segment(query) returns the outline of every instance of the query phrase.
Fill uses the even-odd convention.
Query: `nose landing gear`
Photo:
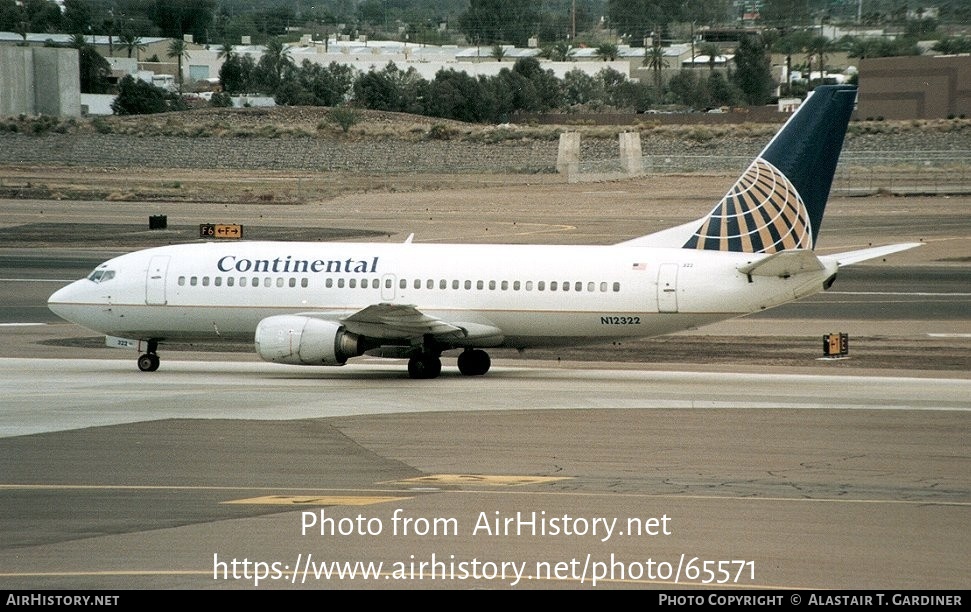
[[[159,367],[160,363],[160,359],[157,354],[158,340],[149,340],[148,343],[147,352],[141,355],[137,360],[138,367],[141,371],[148,372],[155,372]]]

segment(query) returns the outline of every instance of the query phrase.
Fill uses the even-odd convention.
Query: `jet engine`
[[[361,339],[358,335],[348,332],[339,323],[296,315],[279,315],[263,319],[256,328],[255,337],[256,351],[262,359],[272,362],[296,365],[343,365],[349,358],[363,354]]]

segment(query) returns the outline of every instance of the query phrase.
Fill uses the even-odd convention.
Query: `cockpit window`
[[[93,271],[87,278],[95,283],[99,283],[107,281],[112,279],[115,275],[115,271],[107,269],[100,269],[100,268]]]

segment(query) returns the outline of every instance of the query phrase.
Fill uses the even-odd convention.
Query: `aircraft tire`
[[[488,354],[484,351],[477,349],[464,351],[458,356],[457,364],[460,371],[463,375],[470,376],[480,376],[486,374],[489,370],[491,366],[491,360]]]
[[[159,368],[160,360],[156,354],[147,353],[140,356],[137,361],[138,368],[142,371],[149,372],[154,372]]]
[[[431,355],[420,355],[409,359],[408,368],[409,376],[413,379],[429,379],[436,378],[441,372],[441,360],[437,356]]]

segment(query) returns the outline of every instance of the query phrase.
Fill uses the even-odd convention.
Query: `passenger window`
[[[482,280],[478,280],[476,284],[477,289],[480,290],[484,289],[484,281]]]
[[[564,291],[565,292],[570,290],[570,283],[566,281],[565,280],[562,284],[562,291]]]
[[[190,279],[190,286],[196,286],[198,283],[198,278],[194,276],[193,275]]]
[[[490,281],[489,282],[489,289],[491,290],[495,290],[496,288],[496,281],[492,280]]]
[[[297,280],[294,276],[289,279],[289,287],[294,288],[295,288],[297,284]]]
[[[333,286],[333,279],[331,278],[327,278],[325,282],[325,287],[328,288],[332,288]]]
[[[602,292],[606,292],[608,287],[608,283],[606,282],[601,282],[600,285],[600,291]]]
[[[533,281],[526,281],[525,286],[525,290],[528,291],[532,291],[533,287]]]
[[[308,279],[306,278],[302,278],[301,281],[301,287],[305,288],[308,287],[309,283]]]
[[[558,287],[558,283],[555,281],[551,281],[550,284],[550,291],[556,291]]]
[[[426,288],[429,289],[429,290],[434,288],[434,282],[432,279],[428,279],[426,283]]]
[[[267,288],[271,287],[272,283],[272,279],[269,277],[264,277],[264,282],[263,286]]]
[[[239,282],[239,286],[242,287],[246,287],[247,285],[247,281],[246,277],[240,277]]]
[[[613,282],[613,291],[615,292],[619,292],[620,290],[620,284],[619,282],[615,282],[614,284]]]
[[[276,285],[279,289],[283,287],[285,282],[283,278],[282,277],[278,277],[276,281]]]
[[[184,286],[186,281],[186,277],[182,276],[181,275],[178,279],[178,285],[180,286]]]
[[[407,282],[404,278],[399,281],[399,288],[404,290],[407,286]],[[388,279],[386,287],[390,288],[391,286],[391,279]]]
[[[588,292],[594,292],[595,290],[595,283],[593,282],[588,282],[587,289]]]
[[[348,280],[348,287],[352,289],[356,288],[357,281],[358,280],[353,278]]]
[[[222,277],[214,277],[214,285],[218,287],[222,286]]]
[[[342,289],[345,285],[345,279],[341,278],[339,278],[337,282],[337,287]]]
[[[229,287],[233,287],[235,283],[235,277],[227,277],[226,282],[227,286]]]
[[[472,286],[472,284],[470,280],[466,280],[464,283],[464,287],[466,290],[470,290]]]
[[[539,281],[537,284],[537,290],[540,291],[544,291],[545,289],[545,282],[543,281]]]
[[[369,284],[368,278],[367,280],[366,278],[361,280],[361,288],[364,289],[368,288]]]
[[[416,289],[416,290],[421,288],[421,283],[420,279],[415,279],[414,282],[414,289]]]

